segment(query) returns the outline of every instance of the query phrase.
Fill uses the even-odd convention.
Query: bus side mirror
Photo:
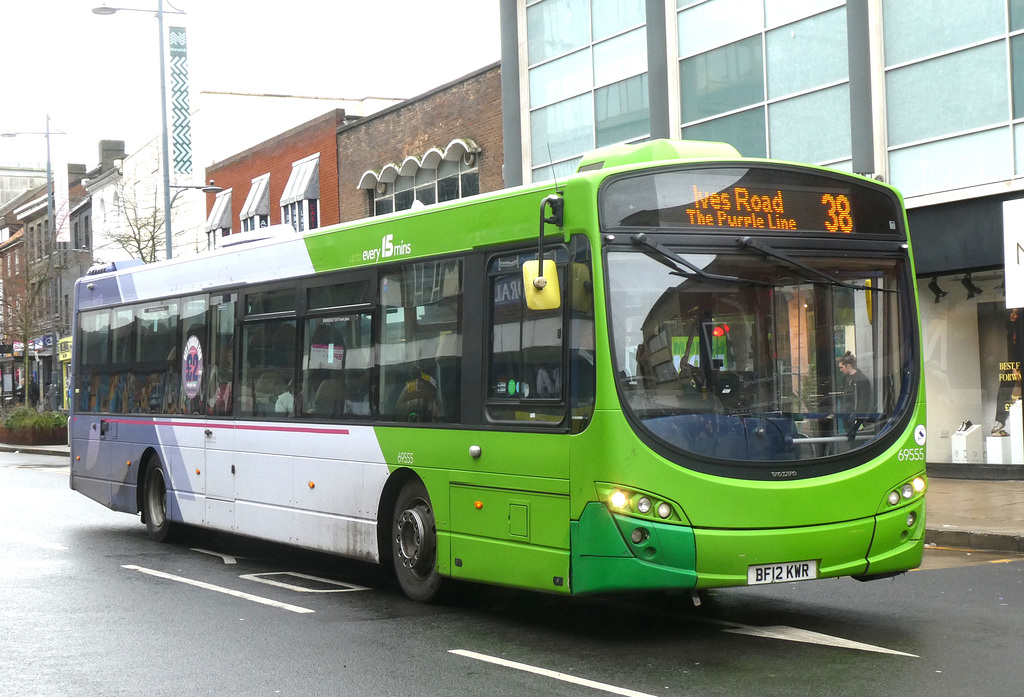
[[[535,311],[542,310],[551,310],[560,308],[560,288],[555,260],[545,259],[543,263],[543,271],[539,271],[540,265],[537,260],[524,261],[523,265],[524,295],[528,308]]]
[[[555,261],[544,258],[544,233],[546,224],[551,224],[562,228],[564,221],[564,201],[560,195],[552,194],[541,201],[540,208],[538,250],[537,260],[523,262],[524,295],[529,310],[552,310],[560,307],[560,291]],[[547,215],[548,208],[552,212]]]

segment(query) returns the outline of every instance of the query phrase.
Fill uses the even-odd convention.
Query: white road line
[[[247,600],[297,613],[314,613],[314,610],[297,606],[250,594],[183,577],[133,565],[121,565],[125,569],[138,571],[145,574],[194,586]]]
[[[297,572],[283,571],[285,572],[270,572],[240,575],[240,578],[287,589],[297,592],[312,593],[333,593],[371,590],[370,588]],[[328,585],[336,586],[334,588],[320,589],[308,588],[267,578],[267,576],[290,576],[318,582]]]
[[[226,565],[236,564],[236,557],[200,548],[191,548],[192,551],[209,555],[220,557]]]
[[[692,622],[721,627],[722,631],[749,636],[806,643],[909,657],[919,658],[919,656],[869,644],[844,639],[808,630],[785,626],[754,627],[731,621],[673,612],[669,616],[688,622]],[[606,601],[608,605],[629,609],[633,608],[620,602]]]
[[[901,656],[918,658],[920,656],[868,644],[844,639],[812,631],[785,626],[773,626],[757,627],[741,625],[724,629],[725,632],[767,638],[838,647]]]
[[[458,649],[452,649],[450,653],[473,659],[535,674],[554,679],[618,695],[629,697],[654,697],[653,695],[602,683],[554,671],[470,651]]]

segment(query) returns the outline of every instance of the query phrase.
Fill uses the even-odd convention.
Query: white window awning
[[[280,205],[285,206],[299,201],[311,199],[319,199],[319,153],[293,163],[292,171],[281,198]]]
[[[216,195],[214,203],[206,223],[205,230],[207,232],[231,228],[232,216],[232,189],[228,188]]]
[[[245,220],[258,215],[269,215],[270,211],[269,186],[270,173],[267,173],[252,180],[252,184],[242,208],[240,215],[240,220]]]

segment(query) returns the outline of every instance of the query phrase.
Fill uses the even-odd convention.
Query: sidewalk
[[[1024,466],[1021,466],[1021,479],[982,480],[930,477],[927,498],[926,525],[926,542],[937,546],[1024,553]],[[65,445],[49,446],[23,446],[0,444],[0,451],[50,455],[70,461],[69,447]]]
[[[1024,483],[1021,479],[1000,481],[956,479],[930,477],[926,513],[926,543],[942,546],[1024,553]]]

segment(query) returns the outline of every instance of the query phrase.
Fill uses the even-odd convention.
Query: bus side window
[[[108,376],[107,372],[110,362],[110,313],[107,309],[82,313],[80,323],[79,375],[75,378],[78,389],[78,410],[84,412],[100,412],[100,390],[106,391]]]
[[[207,413],[214,416],[231,416],[233,409],[234,381],[234,347],[235,317],[237,297],[233,295],[213,296],[210,302],[211,306],[209,359],[210,367],[203,376],[207,384],[206,393]]]
[[[297,395],[293,379],[295,319],[251,323],[244,326],[243,335],[245,343],[241,380],[243,387],[240,395],[242,400],[242,411],[245,415],[262,416],[293,416],[296,412],[296,403],[301,400],[301,393]]]
[[[410,264],[382,278],[381,292],[382,318],[379,381],[380,417],[386,421],[455,423],[461,419],[459,396],[461,388],[462,317],[462,259],[450,259],[441,261]]]
[[[535,252],[496,257],[490,261],[491,321],[490,331],[491,339],[488,371],[487,410],[489,418],[495,421],[531,422],[551,426],[563,423],[565,416],[565,321],[566,303],[562,302],[554,309],[530,310],[523,296],[522,263],[537,258]],[[567,258],[565,247],[551,251],[556,262],[561,289],[567,287],[564,281]]]
[[[331,419],[368,417],[370,413],[369,388],[368,378],[372,360],[371,317],[369,313],[326,316],[307,319],[305,325],[305,342],[302,363],[302,384],[305,414],[310,417]]]

